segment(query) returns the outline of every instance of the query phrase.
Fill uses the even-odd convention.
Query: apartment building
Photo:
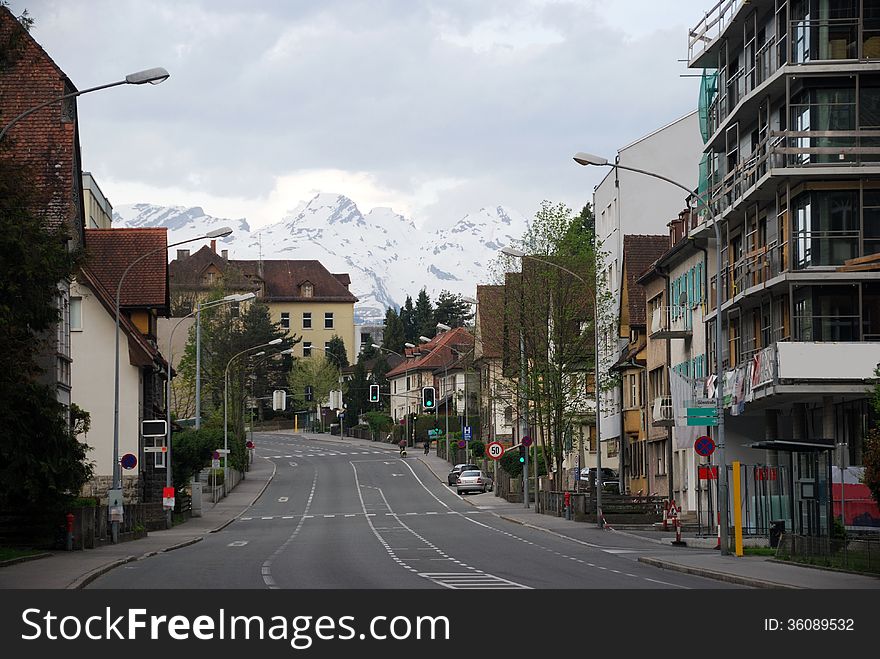
[[[708,367],[714,369],[714,350],[720,349],[723,360],[728,461],[785,463],[778,440],[819,445],[816,454],[790,463],[794,480],[810,479],[812,471],[824,472],[831,454],[820,447],[846,443],[851,464],[859,465],[869,413],[867,390],[880,356],[880,273],[870,257],[880,251],[880,4],[876,1],[794,0],[723,1],[712,7],[689,33],[689,67],[704,73],[699,112],[705,142],[699,188],[709,205],[689,233],[695,240],[706,239],[715,252],[714,222],[720,234],[721,275],[710,275],[707,315]],[[821,513],[828,499],[821,486],[796,502],[799,523],[810,532],[823,532],[829,517]],[[714,346],[714,323],[721,322],[722,346]]]

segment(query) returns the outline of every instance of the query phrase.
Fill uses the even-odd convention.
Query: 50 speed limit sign
[[[504,452],[504,448],[502,444],[498,442],[492,442],[487,445],[487,453],[490,458],[494,460],[499,460],[502,456]]]

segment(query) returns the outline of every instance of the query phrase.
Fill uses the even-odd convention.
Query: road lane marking
[[[283,503],[288,501],[289,500],[287,496],[283,496],[278,498],[278,502],[279,502]]]
[[[304,523],[311,506],[315,493],[318,475],[318,471],[316,469],[313,479],[311,490],[305,505],[304,514],[293,531],[284,543],[267,559],[264,562],[261,570],[263,579],[266,586],[271,589],[278,589],[277,584],[271,574],[271,566],[274,561],[287,547],[297,536]]]
[[[234,541],[230,543],[226,546],[233,547],[239,547],[244,546],[248,544],[248,541]]]

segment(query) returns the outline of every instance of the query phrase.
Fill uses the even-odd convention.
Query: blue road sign
[[[697,454],[703,457],[708,457],[716,450],[716,446],[713,440],[708,436],[705,435],[698,438],[695,442],[694,449]]]
[[[466,441],[470,441],[472,437],[472,433],[471,426],[465,426],[464,429],[463,433],[463,437]]]

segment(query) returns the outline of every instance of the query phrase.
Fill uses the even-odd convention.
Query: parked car
[[[619,485],[619,481],[617,472],[610,468],[604,467],[602,469],[602,484],[603,490],[613,485]],[[589,483],[592,481],[596,467],[584,467],[580,473],[580,479]]]
[[[493,488],[493,482],[491,478],[479,470],[463,470],[459,476],[456,485],[456,489],[458,494],[475,491],[484,492],[490,492]]]
[[[461,472],[467,470],[479,470],[480,468],[478,465],[466,463],[456,464],[449,473],[447,478],[449,486],[455,485]]]

